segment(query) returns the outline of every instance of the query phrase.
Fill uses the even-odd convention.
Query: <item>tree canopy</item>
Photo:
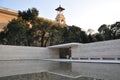
[[[99,27],[98,32],[100,33],[96,33],[92,34],[93,30],[91,29],[87,30],[89,31],[89,34],[88,34],[79,27],[74,25],[71,26],[67,25],[60,25],[54,21],[39,17],[38,16],[39,12],[36,8],[32,8],[25,11],[19,11],[18,14],[18,18],[13,20],[9,22],[7,26],[3,32],[0,32],[0,44],[15,45],[32,46],[37,46],[44,47],[58,44],[67,43],[75,42],[80,43],[88,43],[92,42],[108,40],[115,39],[120,39],[120,22],[117,22],[113,24],[109,25],[104,24]]]
[[[106,40],[119,39],[120,39],[120,22],[116,22],[116,23],[109,25],[104,24],[100,26],[98,30],[99,32],[104,38]]]

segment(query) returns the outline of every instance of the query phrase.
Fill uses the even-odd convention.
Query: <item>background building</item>
[[[62,8],[60,5],[57,9],[55,9],[57,12],[57,17],[56,15],[55,21],[61,25],[66,25],[65,16],[64,18],[63,12],[65,9],[66,8]]]
[[[15,18],[17,18],[18,13],[17,12],[12,10],[8,8],[6,8],[0,7],[0,30],[1,32],[3,30],[3,26],[4,28],[9,22],[10,21]]]

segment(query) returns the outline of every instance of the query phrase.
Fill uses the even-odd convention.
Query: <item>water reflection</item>
[[[119,67],[120,69],[120,64],[107,64],[91,63],[78,63],[62,62],[54,62],[48,61],[32,60],[22,60],[20,61],[0,61],[0,77],[3,76],[15,75],[20,74],[32,73],[47,72],[51,72],[65,75],[73,77],[77,77],[81,76],[88,77],[92,77],[96,79],[113,80],[120,80],[120,71]]]

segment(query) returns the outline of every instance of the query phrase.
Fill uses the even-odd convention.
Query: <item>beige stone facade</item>
[[[14,11],[6,8],[1,8],[0,6],[0,31],[2,31],[2,28],[6,26],[8,23],[10,21],[15,18],[17,18],[17,14],[18,16],[17,12]]]

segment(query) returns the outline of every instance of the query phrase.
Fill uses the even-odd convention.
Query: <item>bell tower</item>
[[[63,14],[63,10],[66,10],[60,6],[62,5],[59,6],[59,7],[55,9],[58,13],[57,14],[56,19],[55,17],[56,22],[58,22],[60,24],[66,24],[64,15]]]

